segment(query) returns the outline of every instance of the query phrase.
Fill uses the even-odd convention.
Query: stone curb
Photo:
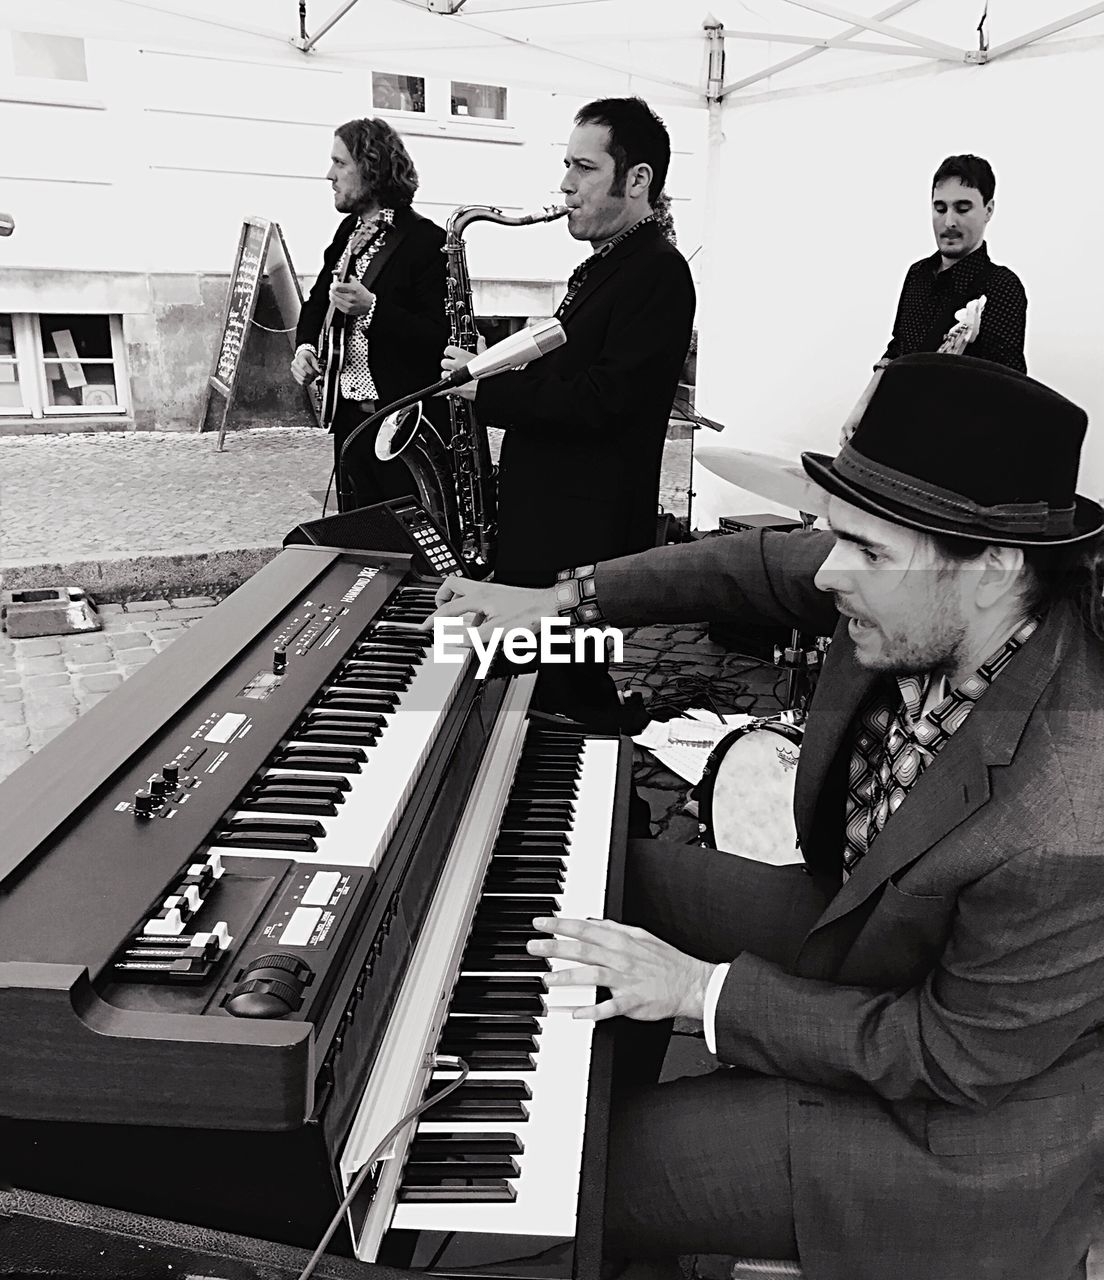
[[[255,573],[282,549],[279,545],[235,549],[184,548],[177,552],[45,562],[37,560],[0,560],[0,580],[8,591],[37,587],[82,587],[97,603],[144,598],[227,595]]]

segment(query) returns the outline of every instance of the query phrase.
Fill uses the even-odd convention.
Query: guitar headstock
[[[363,250],[371,238],[374,228],[368,226],[362,222],[358,222],[357,226],[333,270],[333,276],[337,281],[342,282],[346,279],[352,258]]]
[[[987,298],[983,295],[970,301],[955,314],[956,323],[947,333],[938,349],[938,353],[961,355],[977,337],[980,330],[981,319]]]

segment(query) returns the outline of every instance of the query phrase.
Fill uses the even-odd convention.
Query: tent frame
[[[517,42],[577,61],[680,88],[701,91],[706,103],[728,99],[745,89],[820,54],[835,49],[933,59],[957,64],[981,66],[1104,14],[1104,0],[1068,14],[989,49],[983,18],[979,24],[978,49],[962,49],[901,28],[890,20],[916,5],[920,0],[899,0],[872,16],[862,16],[824,0],[781,0],[785,5],[845,24],[845,29],[833,36],[745,31],[725,27],[710,15],[701,24],[709,50],[709,65],[713,67],[719,43],[722,62],[725,39],[800,44],[808,46],[799,53],[718,88],[707,68],[705,86],[692,86],[572,53],[567,46],[540,45],[469,19],[496,14],[591,3],[595,0],[392,0],[477,29],[507,43]],[[358,0],[345,0],[311,37],[306,35],[306,0],[300,0],[301,35],[290,42],[306,54],[354,7]],[[881,43],[857,38],[867,33],[883,37]]]

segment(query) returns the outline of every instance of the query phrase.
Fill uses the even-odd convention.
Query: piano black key
[[[451,1007],[456,1012],[480,1013],[490,1009],[510,1014],[531,1014],[542,1017],[548,1010],[542,994],[507,991],[470,991],[455,993]],[[472,979],[469,981],[487,981],[491,979]],[[461,982],[470,980],[461,978]]]
[[[543,1023],[535,1016],[510,1017],[477,1015],[453,1016],[449,1015],[445,1024],[445,1033],[454,1032],[459,1035],[472,1035],[479,1031],[485,1030],[493,1036],[498,1035],[504,1036],[513,1035],[539,1037],[543,1031]]]
[[[432,642],[432,637],[427,633],[406,630],[385,632],[374,628],[353,650],[353,656],[359,656],[370,648],[395,650],[413,660],[419,659]]]
[[[384,728],[388,722],[387,712],[369,707],[359,708],[336,708],[328,706],[323,706],[310,709],[305,720],[312,722],[321,720],[345,723],[351,725],[365,725]]]
[[[528,1108],[524,1105],[532,1096],[529,1087],[522,1081],[489,1081],[468,1079],[455,1091],[423,1113],[423,1121],[461,1121],[490,1119],[523,1122],[528,1119]],[[427,1096],[439,1091],[446,1081],[441,1077],[433,1077],[427,1089]]]
[[[427,1159],[442,1158],[456,1150],[478,1156],[495,1154],[510,1155],[524,1154],[524,1145],[515,1134],[504,1132],[470,1133],[459,1132],[454,1133],[441,1132],[415,1136],[410,1147],[410,1158]]]
[[[562,894],[565,878],[564,872],[556,866],[554,859],[548,859],[549,867],[548,871],[520,869],[514,870],[508,868],[496,870],[493,861],[482,890],[488,897],[496,894],[523,897],[540,894]]]
[[[517,941],[523,943],[533,938],[545,936],[533,928],[530,921],[501,920],[494,924],[481,923],[478,915],[470,936],[469,945],[485,948],[499,941],[510,942]]]
[[[266,830],[275,832],[298,833],[308,835],[325,835],[325,829],[323,824],[311,818],[249,817],[232,817],[224,823],[223,829],[228,831],[243,830]]]
[[[466,971],[494,973],[499,972],[513,972],[530,973],[551,971],[550,961],[545,957],[523,954],[467,952],[461,968]]]
[[[371,746],[378,740],[381,730],[367,728],[361,729],[354,729],[346,727],[328,727],[321,725],[301,728],[295,736],[302,741]]]
[[[236,847],[251,849],[259,848],[302,853],[317,851],[317,844],[313,838],[289,834],[281,835],[260,833],[224,832],[216,835],[214,843],[232,849]]]
[[[505,807],[504,817],[508,818],[516,816],[520,818],[553,816],[569,822],[573,817],[576,808],[570,801],[547,798],[537,799],[510,800]]]
[[[400,1200],[412,1202],[460,1202],[513,1201],[516,1197],[516,1192],[508,1181],[497,1179],[491,1179],[478,1183],[473,1183],[465,1187],[439,1187],[435,1186],[401,1187],[397,1195]]]
[[[367,760],[366,752],[356,747],[336,747],[329,749],[311,744],[299,744],[290,740],[280,748],[276,763],[286,761],[293,769],[313,769],[322,767],[321,762],[329,761],[331,771],[342,772],[359,772],[359,764]]]
[[[391,690],[403,690],[411,683],[415,673],[411,667],[388,664],[362,663],[349,663],[338,672],[333,683],[343,685],[365,686]]]
[[[461,976],[454,987],[454,997],[471,997],[495,1001],[517,996],[541,995],[544,991],[544,986],[540,978],[530,977],[506,978],[502,977],[486,977],[472,978]]]
[[[529,924],[534,916],[555,916],[560,902],[555,897],[539,895],[528,896],[524,898],[501,895],[484,897],[480,905],[479,914],[487,923],[499,918],[510,919],[520,918]]]
[[[351,785],[347,778],[341,775],[335,774],[328,778],[313,774],[298,774],[297,773],[267,774],[258,781],[257,786],[267,786],[292,787],[314,790],[323,790],[330,789],[340,792],[350,791]]]
[[[513,1158],[505,1154],[485,1153],[478,1156],[458,1155],[435,1160],[418,1158],[412,1154],[408,1160],[403,1173],[403,1186],[412,1186],[441,1184],[451,1180],[461,1180],[518,1177],[520,1172],[519,1167]]]
[[[245,810],[253,809],[294,814],[309,814],[325,816],[332,816],[337,814],[337,805],[332,798],[327,798],[320,793],[313,797],[302,791],[289,791],[268,790],[245,797],[240,805]]]
[[[546,835],[542,838],[535,837],[519,839],[515,837],[496,843],[494,851],[494,857],[502,856],[506,857],[517,856],[562,859],[569,856],[568,839],[566,835],[555,837]]]
[[[496,1032],[493,1026],[480,1025],[468,1032],[446,1028],[438,1047],[438,1052],[464,1057],[463,1049],[476,1050],[502,1048],[519,1050],[528,1053],[537,1053],[538,1037],[521,1032],[508,1031]]]
[[[564,858],[551,853],[539,852],[514,853],[500,852],[496,850],[489,865],[490,874],[504,875],[514,872],[526,874],[543,874],[558,873],[562,875],[566,870],[566,862]]]
[[[512,791],[510,795],[515,795],[522,800],[574,800],[579,794],[579,786],[574,782],[530,782],[521,790]]]

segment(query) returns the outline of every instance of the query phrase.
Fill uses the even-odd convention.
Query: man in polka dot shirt
[[[419,184],[417,170],[399,135],[384,120],[367,118],[348,121],[335,131],[328,174],[336,210],[345,216],[324,256],[322,270],[300,313],[291,373],[299,385],[308,385],[322,376],[321,336],[330,325],[345,331],[334,415],[328,425],[334,436],[335,470],[340,457],[339,507],[345,510],[417,493],[415,481],[405,464],[378,462],[373,448],[379,425],[358,437],[342,459],[343,442],[377,407],[437,381],[439,356],[450,331],[445,308],[446,270],[443,229],[410,208]],[[447,405],[426,406],[426,413],[447,415]]]
[[[1010,268],[992,263],[983,237],[994,209],[995,177],[989,162],[979,156],[967,154],[947,157],[934,173],[931,196],[932,224],[937,246],[936,253],[910,265],[903,284],[890,342],[876,370],[899,356],[920,351],[937,351],[956,321],[954,314],[975,298],[986,296],[979,332],[962,354],[986,359],[1026,373],[1024,347],[1027,301],[1022,282]]]

